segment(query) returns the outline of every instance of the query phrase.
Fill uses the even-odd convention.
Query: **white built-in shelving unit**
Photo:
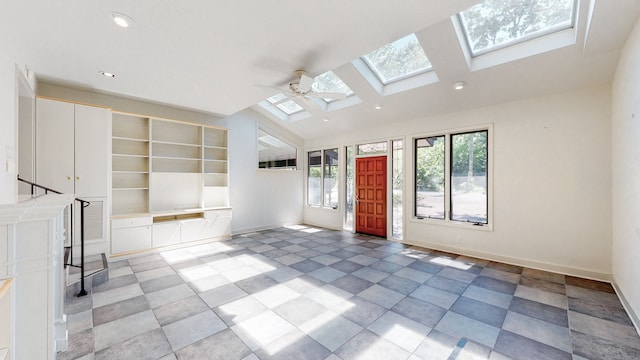
[[[111,254],[132,252],[154,247],[173,245],[191,241],[229,237],[231,212],[229,205],[228,186],[227,129],[204,125],[114,112],[113,117],[112,156],[112,233]]]

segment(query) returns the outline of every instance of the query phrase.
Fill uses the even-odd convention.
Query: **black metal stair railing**
[[[73,258],[74,234],[74,217],[73,204],[70,205],[70,231],[68,232],[70,237],[70,249],[69,264],[65,261],[64,265],[73,267],[80,268],[80,283],[81,287],[80,291],[77,295],[78,297],[87,295],[85,288],[85,242],[84,219],[84,209],[91,204],[90,202],[79,198],[75,198],[75,201],[79,202],[80,208],[80,249],[81,253],[80,260],[80,265],[73,265]],[[35,195],[37,189],[43,190],[46,195],[50,192],[57,194],[62,194],[62,192],[43,186],[27,180],[23,179],[18,175],[17,180],[23,183],[30,185],[31,189],[31,195]]]

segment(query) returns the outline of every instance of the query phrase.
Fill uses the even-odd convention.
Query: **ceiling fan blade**
[[[306,96],[317,98],[327,99],[334,100],[342,100],[346,98],[346,94],[342,93],[324,92],[311,92],[306,94]]]
[[[301,74],[300,81],[298,85],[298,90],[303,93],[305,93],[311,90],[311,87],[314,81],[314,79],[304,74]]]
[[[286,91],[283,89],[278,87],[265,85],[257,84],[254,85],[254,86],[262,88],[274,90],[278,90],[280,92]]]

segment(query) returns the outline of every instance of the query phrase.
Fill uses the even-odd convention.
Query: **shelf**
[[[115,157],[126,157],[143,158],[149,158],[149,156],[147,155],[137,155],[133,154],[117,153],[112,153],[112,156]]]
[[[227,173],[227,163],[225,162],[218,162],[207,161],[204,165],[204,173],[215,173],[220,174]]]
[[[143,173],[149,171],[149,157],[131,156],[114,156],[112,159],[112,171],[119,172],[139,172]]]
[[[204,128],[204,146],[208,147],[212,147],[227,148],[227,131],[223,129],[208,128]]]
[[[126,141],[137,142],[143,142],[148,143],[150,139],[146,138],[136,138],[130,137],[116,136],[112,136],[112,140]]]
[[[140,139],[140,140],[149,138],[149,122],[148,118],[128,115],[113,113],[112,118],[112,133],[113,137],[117,138]]]
[[[119,139],[112,139],[112,153],[117,154],[136,156],[149,156],[149,143],[146,141],[135,141]]]
[[[159,143],[152,143],[152,154],[154,158],[166,158],[189,159],[201,159],[201,147],[199,146],[177,144]]]
[[[154,216],[153,219],[153,223],[160,223],[165,222],[185,220],[200,219],[204,218],[204,212],[195,212],[193,213],[185,213],[172,215]]]
[[[161,160],[165,159],[170,160],[176,160],[195,161],[200,161],[200,158],[198,157],[182,157],[162,156],[153,156],[153,160]]]
[[[201,126],[175,122],[158,120],[153,120],[152,125],[152,141],[157,142],[174,143],[184,145],[201,145],[201,131],[200,133]]]
[[[227,168],[228,168],[227,130],[206,125],[120,114],[114,114],[114,122],[112,136],[112,216],[126,216],[130,214],[139,214],[164,212],[156,222],[167,222],[161,217],[165,215],[176,221],[176,213],[183,219],[191,219],[196,215],[183,215],[180,209],[200,209],[204,206],[224,207],[229,205]]]
[[[204,158],[208,160],[227,160],[227,150],[222,148],[214,148],[208,147],[204,149]]]
[[[187,173],[201,173],[201,164],[200,160],[196,159],[186,159],[164,158],[152,158],[152,172],[174,172],[178,173],[182,172]]]
[[[149,172],[147,171],[135,171],[119,170],[115,170],[111,172],[114,174],[149,174]]]
[[[200,144],[186,143],[173,142],[165,141],[154,140],[153,139],[152,144],[157,145],[155,144],[174,145],[183,146],[200,148],[201,146]]]

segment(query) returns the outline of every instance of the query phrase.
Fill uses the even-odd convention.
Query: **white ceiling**
[[[449,16],[478,2],[474,0],[407,0],[400,2],[376,0],[322,1],[280,0],[276,1],[256,0],[173,1],[169,0],[4,0],[0,17],[0,40],[3,48],[8,47],[24,57],[19,60],[32,68],[39,79],[221,115],[229,115],[244,109],[277,92],[257,85],[284,87],[295,77],[293,70],[305,69],[311,77],[331,69],[340,76],[362,100],[361,104],[330,112],[313,109],[311,118],[292,123],[279,122],[295,133],[308,139],[385,123],[519,99],[525,97],[609,83],[613,76],[619,52],[640,13],[640,0],[581,0],[576,45],[477,71],[471,72]],[[381,97],[352,65],[351,60],[412,32],[417,34],[440,80],[436,83],[394,95]],[[136,21],[129,29],[115,27],[110,12],[122,12]],[[460,79],[468,84],[463,91],[453,91],[452,84]],[[118,75],[112,79],[100,76],[101,69]],[[589,16],[589,3],[594,3],[593,16]],[[383,104],[383,110],[373,110],[374,104]]]

